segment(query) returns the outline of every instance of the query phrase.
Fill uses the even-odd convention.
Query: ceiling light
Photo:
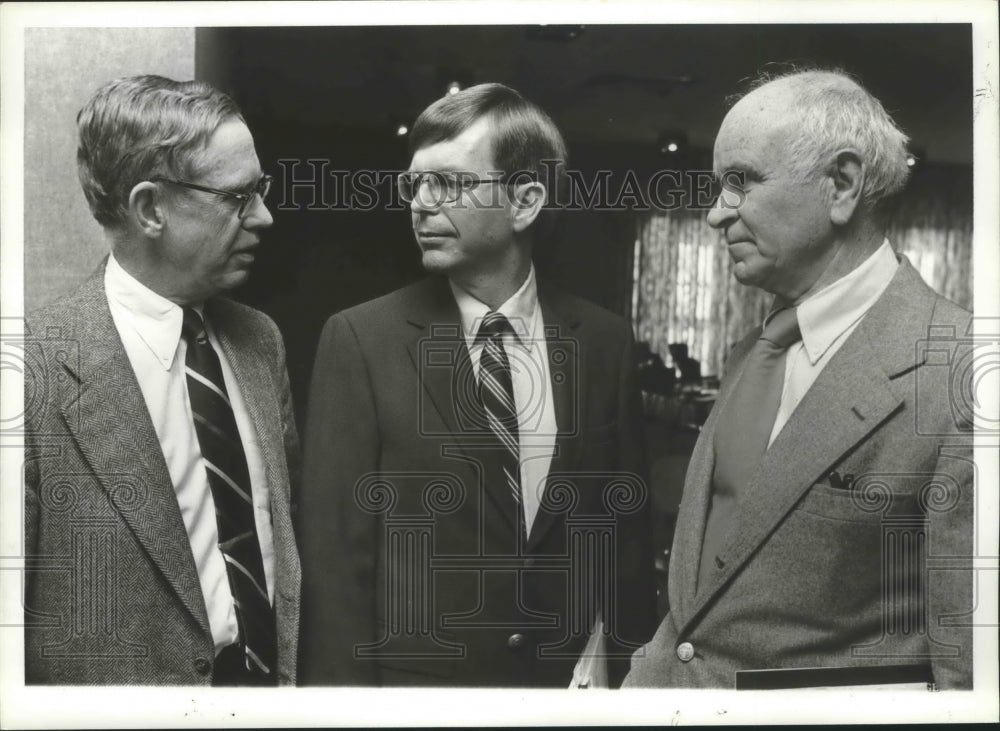
[[[687,136],[685,132],[681,131],[668,131],[660,133],[658,140],[658,144],[660,152],[666,154],[676,154],[687,148]]]

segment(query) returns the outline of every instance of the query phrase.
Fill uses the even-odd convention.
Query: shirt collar
[[[887,238],[879,248],[860,265],[849,273],[800,303],[797,308],[798,320],[805,352],[814,366],[837,339],[867,312],[886,288],[896,272],[898,262]]]
[[[177,351],[181,333],[183,316],[181,307],[146,287],[123,268],[111,253],[108,260],[105,273],[105,286],[109,302],[121,313],[125,315],[136,333],[166,370],[170,369]]]
[[[535,333],[538,310],[537,288],[533,264],[523,284],[511,297],[496,309],[510,321],[518,343],[525,348],[530,348],[532,339]],[[450,287],[460,312],[464,335],[470,348],[474,345],[482,318],[491,310],[488,306],[454,283],[449,280]]]

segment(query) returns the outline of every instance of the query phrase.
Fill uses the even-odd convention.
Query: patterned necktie
[[[785,361],[789,346],[801,339],[795,308],[787,308],[777,312],[766,324],[761,336],[750,351],[742,374],[717,421],[715,433],[715,462],[711,503],[707,519],[699,572],[699,586],[704,586],[714,567],[722,568],[718,555],[727,544],[736,506],[750,476],[765,454],[778,410],[784,383]]]
[[[503,334],[513,332],[511,325],[504,315],[498,312],[489,312],[482,320],[476,340],[485,340],[480,357],[479,384],[480,397],[489,426],[503,448],[500,452],[502,470],[506,488],[503,493],[511,498],[508,506],[511,515],[515,517],[515,524],[520,526],[520,535],[525,537],[526,531],[520,484],[519,437],[516,405],[514,398],[511,369],[508,358],[503,346]]]
[[[225,560],[230,587],[235,604],[246,668],[250,676],[265,683],[274,682],[276,661],[276,640],[275,617],[269,601],[254,513],[251,484],[246,458],[224,380],[218,355],[208,339],[201,316],[192,308],[184,308],[182,333],[187,345],[185,367],[189,397],[196,431],[215,506],[219,538],[219,547]]]

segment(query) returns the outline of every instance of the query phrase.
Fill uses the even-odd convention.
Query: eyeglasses
[[[161,176],[155,176],[150,180],[169,183],[191,189],[237,199],[241,202],[237,215],[241,220],[245,217],[255,196],[259,196],[262,202],[266,199],[273,182],[273,177],[264,173],[249,192],[238,192],[222,190],[204,186],[180,180],[172,179]]]
[[[484,179],[473,173],[463,172],[445,172],[429,171],[425,172],[401,172],[396,180],[400,198],[408,204],[420,195],[420,204],[431,208],[440,206],[445,203],[457,201],[463,192],[486,184],[502,184],[506,182],[507,175],[496,178],[488,178]],[[421,192],[423,185],[427,186],[425,194]]]

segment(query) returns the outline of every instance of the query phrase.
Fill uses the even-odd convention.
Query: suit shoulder
[[[103,286],[103,276],[94,275],[72,292],[40,307],[35,308],[25,314],[26,333],[34,337],[64,337],[72,335],[79,329],[81,323],[109,314],[107,300]],[[59,333],[51,332],[54,328]]]
[[[548,304],[567,319],[571,320],[577,318],[592,328],[608,333],[631,334],[631,326],[625,318],[603,307],[583,298],[547,284],[539,285],[539,297],[543,305]]]
[[[931,324],[935,326],[954,327],[956,336],[960,337],[971,334],[969,330],[973,316],[972,312],[941,295],[935,293],[935,299]]]
[[[211,316],[214,323],[221,327],[231,327],[235,326],[253,331],[265,331],[277,334],[278,328],[272,318],[263,312],[243,303],[224,297],[215,297],[211,302]]]
[[[424,308],[430,299],[441,295],[441,290],[446,285],[431,278],[426,278],[403,287],[381,296],[342,310],[330,317],[341,317],[354,324],[364,324],[369,327],[385,321],[396,320],[399,316]]]

